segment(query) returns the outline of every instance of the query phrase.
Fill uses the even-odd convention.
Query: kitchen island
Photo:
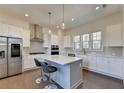
[[[51,78],[62,87],[65,89],[70,89],[77,88],[83,81],[82,72],[82,68],[81,64],[82,60],[81,58],[73,57],[58,55],[48,55],[44,54],[42,55],[38,55],[34,57],[37,58],[39,60],[44,60],[48,62],[49,64],[54,66],[58,68],[58,71],[54,73],[51,74]]]

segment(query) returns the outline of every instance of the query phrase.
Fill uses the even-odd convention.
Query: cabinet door
[[[103,57],[97,57],[97,67],[98,71],[102,71],[103,72],[108,73],[109,69],[108,62],[107,63],[107,58]]]
[[[28,55],[24,55],[23,58],[23,68],[26,69],[33,67],[31,65],[30,56]]]
[[[72,47],[71,38],[71,36],[69,35],[65,36],[64,37],[64,48],[67,48]]]
[[[118,76],[122,76],[122,60],[115,58],[117,59],[111,58],[108,59],[109,65],[109,70],[110,74],[117,75]]]
[[[96,56],[88,56],[88,67],[91,69],[96,70],[97,68],[97,63]]]
[[[43,47],[49,47],[49,39],[47,38],[49,38],[48,34],[44,34],[43,37],[44,42],[43,43]]]
[[[122,46],[122,38],[121,40],[122,37],[121,32],[122,34],[122,29],[121,24],[115,24],[117,25],[112,25],[107,27],[106,32],[105,36],[106,34],[105,38],[106,46]]]
[[[3,36],[8,36],[8,28],[6,24],[0,23],[0,35]]]
[[[21,31],[23,40],[23,46],[26,47],[30,47],[30,31],[28,30],[22,29],[22,33]]]
[[[52,34],[51,37],[51,44],[54,45],[58,45],[59,40],[57,35]]]

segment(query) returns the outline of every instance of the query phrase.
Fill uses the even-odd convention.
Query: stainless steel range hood
[[[30,40],[33,42],[43,42],[43,39],[40,39],[42,38],[38,36],[40,29],[39,31],[40,25],[36,24],[33,24],[34,34],[32,39]]]

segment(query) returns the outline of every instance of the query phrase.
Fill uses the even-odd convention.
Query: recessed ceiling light
[[[98,6],[94,9],[99,10],[101,8]]]
[[[73,21],[74,21],[74,18],[70,19]]]
[[[26,17],[30,16],[28,15],[30,14],[25,14]]]

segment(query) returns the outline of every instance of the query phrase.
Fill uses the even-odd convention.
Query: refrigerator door
[[[16,38],[8,38],[8,76],[9,76],[21,73],[22,71],[22,39]]]
[[[7,38],[3,37],[0,37],[0,78],[8,77],[7,76]]]

